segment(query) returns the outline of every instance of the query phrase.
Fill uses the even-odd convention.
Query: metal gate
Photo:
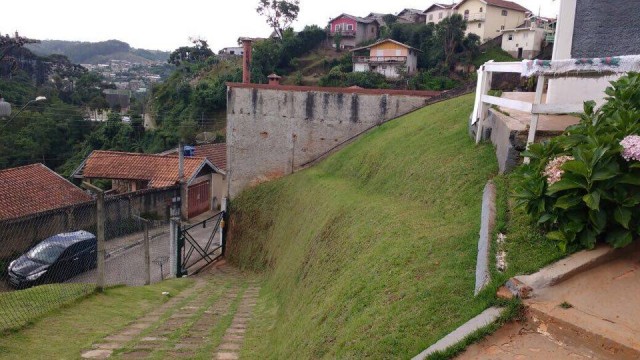
[[[224,255],[224,238],[222,234],[223,221],[225,212],[219,212],[219,213],[199,223],[183,227],[180,231],[178,241],[178,267],[180,276],[196,274],[208,265],[214,262]]]
[[[211,188],[210,181],[207,181],[188,187],[188,217],[191,218],[202,214],[210,210],[211,199],[210,198],[210,192]]]

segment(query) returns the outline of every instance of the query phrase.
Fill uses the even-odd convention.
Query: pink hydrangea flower
[[[623,158],[627,161],[640,161],[640,136],[636,135],[629,135],[623,139],[620,143],[624,150],[622,154]]]
[[[564,172],[561,167],[567,162],[575,159],[571,156],[559,156],[550,161],[545,168],[543,174],[547,179],[548,184],[551,185],[560,181]]]

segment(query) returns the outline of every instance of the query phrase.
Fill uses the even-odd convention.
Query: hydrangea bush
[[[580,123],[567,129],[564,134],[541,144],[533,144],[525,154],[531,158],[531,164],[523,165],[517,172],[518,183],[515,195],[517,201],[535,221],[546,229],[548,238],[557,242],[560,248],[565,251],[580,248],[592,248],[601,240],[617,248],[629,245],[640,235],[640,73],[631,73],[614,82],[606,89],[607,101],[597,112],[593,102],[586,103]]]

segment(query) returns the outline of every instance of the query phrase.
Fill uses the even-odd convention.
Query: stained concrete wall
[[[404,91],[273,86],[249,84],[228,84],[227,127],[229,196],[233,198],[244,188],[289,174],[304,165],[316,159],[342,143],[376,125],[422,107],[428,100],[440,92]]]

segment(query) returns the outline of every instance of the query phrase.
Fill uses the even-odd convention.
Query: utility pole
[[[99,292],[103,292],[105,285],[105,223],[104,200],[104,191],[101,189],[87,182],[83,182],[82,187],[96,193],[97,197],[96,218],[97,234],[97,269],[96,290]]]

